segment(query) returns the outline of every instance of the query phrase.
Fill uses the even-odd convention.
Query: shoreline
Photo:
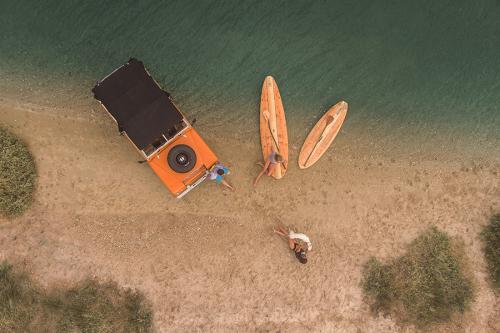
[[[442,124],[424,127],[416,122],[414,127],[408,119],[399,126],[397,120],[372,122],[362,125],[365,110],[356,110],[356,106],[350,105],[347,117],[339,135],[324,157],[348,159],[356,158],[375,159],[383,158],[396,159],[470,162],[476,160],[480,163],[489,162],[496,163],[500,162],[500,134],[496,137],[491,133],[476,134],[473,138],[460,128],[443,130],[446,126]],[[7,107],[12,106],[30,109],[34,112],[57,113],[64,117],[71,117],[109,124],[112,120],[103,112],[102,107],[92,98],[89,87],[87,96],[79,94],[82,85],[80,79],[72,78],[67,86],[56,93],[51,93],[49,88],[38,88],[28,87],[26,91],[7,85],[0,86],[4,93],[0,100],[0,104]],[[222,138],[229,142],[239,145],[248,143],[248,147],[260,152],[258,120],[258,98],[253,107],[236,100],[227,106],[227,111],[214,113],[214,108],[201,105],[194,105],[176,100],[174,95],[174,101],[189,119],[198,118],[197,126],[202,136],[215,140]],[[286,115],[291,156],[297,155],[304,140],[316,121],[322,116],[324,111],[319,110],[308,115],[304,112],[297,112]],[[232,112],[231,110],[248,110],[243,113]],[[476,128],[476,133],[481,133],[480,129]],[[285,114],[288,109],[285,102]],[[254,138],[250,144],[248,138]],[[223,150],[231,150],[225,146]],[[255,124],[249,126],[249,122]]]
[[[232,172],[228,179],[236,188],[235,192],[224,191],[207,181],[181,200],[175,200],[148,167],[135,162],[139,156],[125,139],[118,135],[113,121],[103,112],[95,114],[76,109],[71,111],[77,118],[50,108],[10,106],[4,98],[0,103],[0,121],[26,141],[35,157],[39,173],[39,181],[33,206],[25,215],[10,221],[0,219],[0,258],[24,262],[42,284],[49,285],[82,279],[89,274],[103,280],[112,279],[125,286],[133,286],[144,291],[153,304],[156,326],[162,331],[284,330],[298,332],[308,329],[353,332],[414,332],[413,328],[400,328],[389,318],[373,317],[363,300],[359,284],[362,264],[371,256],[389,258],[399,253],[420,231],[431,225],[463,239],[477,290],[477,298],[463,320],[451,325],[457,333],[473,328],[489,333],[496,317],[495,296],[488,285],[478,232],[492,211],[500,209],[500,163],[494,160],[475,161],[456,158],[427,159],[408,157],[400,159],[383,155],[354,152],[342,143],[329,152],[314,167],[303,171],[294,166],[280,182],[265,178],[255,190],[250,184],[259,170],[255,163],[260,157],[259,144],[242,140],[228,146],[228,138],[218,136],[206,129],[200,129],[209,144],[229,166]],[[271,229],[279,221],[309,235],[315,245],[307,266],[299,268],[283,242],[272,235]],[[447,327],[438,326],[436,332],[447,332]],[[342,132],[338,139],[348,140]],[[299,155],[294,147],[290,155]]]

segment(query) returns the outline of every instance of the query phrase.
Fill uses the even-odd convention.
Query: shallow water
[[[472,144],[496,147],[500,140],[500,0],[468,1],[284,1],[171,1],[167,3],[148,1],[125,1],[115,4],[99,1],[19,1],[1,0],[0,5],[0,72],[6,81],[10,77],[36,78],[39,89],[57,91],[72,80],[82,81],[75,94],[89,96],[93,83],[133,56],[141,59],[164,88],[171,92],[185,113],[204,116],[215,127],[243,124],[242,131],[255,131],[245,128],[251,118],[256,122],[261,82],[270,73],[276,78],[282,94],[289,124],[299,128],[297,137],[303,137],[314,121],[331,105],[342,99],[350,103],[350,111],[344,129],[348,132],[393,140],[421,140],[431,144],[434,136],[442,136],[451,144],[459,136]]]

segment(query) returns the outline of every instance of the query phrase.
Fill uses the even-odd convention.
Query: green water
[[[427,141],[442,133],[453,143],[454,136],[466,136],[472,143],[496,147],[500,140],[500,0],[456,1],[176,1],[20,1],[0,0],[0,73],[5,81],[14,76],[30,79],[30,73],[38,73],[40,89],[57,88],[76,78],[81,81],[81,94],[89,97],[92,84],[132,56],[142,59],[160,84],[171,93],[184,111],[195,115],[206,114],[213,123],[242,124],[255,117],[262,80],[269,73],[275,77],[282,93],[288,120],[296,126],[306,120],[304,130],[331,105],[342,98],[350,103],[350,112],[344,130],[367,134],[391,131],[401,138],[407,135]]]

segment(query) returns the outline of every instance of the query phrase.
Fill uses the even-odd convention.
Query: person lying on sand
[[[228,168],[223,165],[219,162],[217,162],[210,172],[209,176],[211,180],[215,180],[217,184],[221,184],[233,191],[234,191],[234,188],[225,180],[223,178],[224,175],[228,175],[230,173]]]
[[[283,226],[279,225],[278,227],[273,229],[274,232],[284,237],[287,237],[289,246],[294,253],[299,262],[303,264],[307,264],[307,252],[312,251],[312,244],[308,236],[302,233],[296,233],[290,229],[287,231]]]
[[[254,186],[256,186],[258,181],[259,181],[263,174],[265,173],[269,176],[271,176],[278,165],[281,164],[286,168],[286,161],[283,157],[283,156],[278,153],[274,151],[272,151],[265,163],[264,166],[261,162],[257,163],[263,167],[261,171],[257,177],[254,182]]]

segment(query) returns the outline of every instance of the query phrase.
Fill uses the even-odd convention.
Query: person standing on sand
[[[264,173],[265,173],[269,176],[271,176],[278,165],[281,164],[286,168],[286,161],[283,157],[283,156],[278,153],[274,151],[272,151],[265,163],[264,166],[261,162],[257,163],[263,167],[261,171],[254,181],[254,186],[256,186],[258,182]]]
[[[223,176],[228,174],[230,173],[228,168],[223,165],[219,162],[217,162],[211,170],[209,175],[210,179],[211,180],[215,180],[217,184],[221,184],[228,188],[232,191],[234,191],[234,187],[230,185],[227,181],[223,179]]]
[[[296,233],[290,229],[287,231],[283,226],[279,225],[278,227],[273,229],[273,232],[283,237],[287,237],[289,246],[294,253],[299,262],[303,264],[307,264],[307,252],[312,251],[312,244],[308,236],[302,233]]]

